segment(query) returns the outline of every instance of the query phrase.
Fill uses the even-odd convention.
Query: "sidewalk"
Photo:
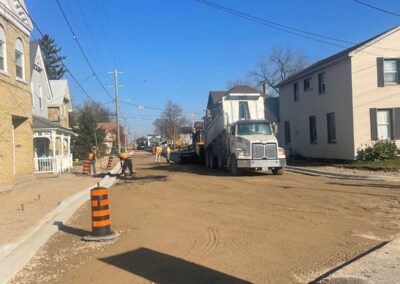
[[[307,162],[303,161],[302,164],[296,161],[288,163],[287,170],[292,171],[297,173],[313,175],[330,177],[347,179],[364,180],[374,180],[387,181],[400,182],[400,172],[392,171],[376,171],[346,168],[340,165],[330,165],[325,163],[311,162],[313,161]]]
[[[400,275],[400,237],[372,252],[352,262],[340,269],[324,277],[323,276],[314,283],[329,283],[334,284],[357,283],[399,283]]]
[[[3,216],[0,220],[0,251],[8,243],[17,238],[40,220],[59,205],[61,201],[77,193],[90,186],[94,185],[102,179],[78,175],[71,173],[60,175],[36,175],[34,179],[15,185],[8,191],[0,193],[0,216]],[[103,168],[107,166],[107,159],[101,161]],[[75,167],[74,171],[80,173],[83,167]],[[101,173],[100,161],[97,164],[98,173]]]

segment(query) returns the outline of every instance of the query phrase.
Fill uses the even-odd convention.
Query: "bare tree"
[[[156,131],[161,135],[169,139],[174,139],[178,137],[180,132],[180,127],[185,125],[187,122],[187,118],[185,117],[184,112],[181,106],[175,103],[168,101],[162,114],[160,118],[156,119],[153,123]]]
[[[282,81],[294,74],[304,69],[308,64],[309,60],[307,55],[302,51],[289,47],[285,48],[275,48],[271,50],[268,54],[260,59],[257,65],[253,71],[251,71],[249,75],[251,76],[258,86],[262,86],[267,83],[272,90],[272,91],[278,93],[278,89],[276,87],[277,84]]]

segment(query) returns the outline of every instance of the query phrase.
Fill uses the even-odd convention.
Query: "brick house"
[[[1,98],[0,105],[0,182],[5,183],[13,182],[16,176],[29,174],[33,174],[33,156],[32,121],[32,101],[30,81],[30,57],[29,40],[32,29],[32,24],[28,16],[25,12],[25,5],[23,0],[12,0],[8,1],[0,1],[0,94]],[[18,4],[21,3],[24,7]]]
[[[354,160],[359,150],[380,140],[391,140],[400,147],[400,26],[396,26],[363,42],[315,63],[278,84],[280,96],[280,127],[279,136],[280,144],[286,149],[289,154],[312,158],[319,158],[345,160]]]

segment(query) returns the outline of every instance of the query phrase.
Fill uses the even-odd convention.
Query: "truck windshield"
[[[272,130],[270,124],[268,123],[249,123],[247,124],[238,124],[237,127],[237,134],[240,135],[255,135],[259,134],[264,135],[270,135],[272,134]]]

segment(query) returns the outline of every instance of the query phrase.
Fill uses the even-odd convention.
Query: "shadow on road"
[[[179,258],[145,248],[139,248],[139,249],[105,258],[101,258],[100,260],[106,263],[125,270],[129,272],[147,279],[152,282],[161,284],[168,283],[190,283],[194,284],[201,283],[222,283],[245,284],[252,283],[223,273]]]
[[[66,233],[80,237],[83,237],[91,234],[92,232],[83,229],[75,228],[71,227],[66,225],[59,221],[54,222],[54,223],[58,228],[58,230]]]

